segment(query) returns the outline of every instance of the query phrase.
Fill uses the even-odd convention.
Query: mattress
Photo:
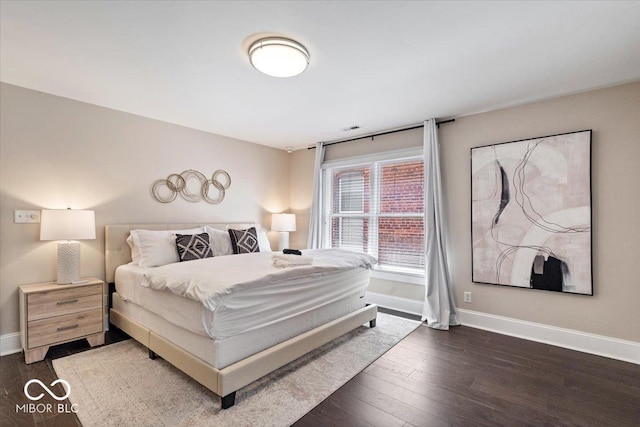
[[[175,295],[169,291],[152,289],[145,286],[145,274],[150,270],[131,264],[121,265],[116,271],[115,282],[116,290],[123,300],[129,301],[194,334],[215,339],[225,339],[251,330],[262,329],[268,325],[301,315],[321,307],[333,305],[346,298],[356,297],[363,302],[358,308],[364,307],[364,294],[369,282],[369,270],[361,268],[337,271],[330,274],[312,275],[287,281],[287,292],[262,292],[257,299],[256,293],[250,293],[244,298],[235,297],[232,304],[222,305],[213,310],[207,309],[201,302]],[[305,288],[304,293],[299,290]]]
[[[359,292],[332,304],[326,305],[290,318],[258,328],[224,339],[213,339],[186,329],[143,307],[123,298],[118,292],[113,294],[113,309],[151,330],[156,334],[172,342],[197,357],[216,368],[221,369],[252,355],[359,309],[365,306],[364,292]],[[181,298],[172,295],[168,297]]]
[[[129,301],[154,313],[174,324],[198,335],[216,338],[212,331],[208,331],[207,325],[211,325],[213,321],[213,313],[205,308],[201,303],[175,295],[170,292],[150,289],[142,286],[144,278],[143,276],[145,269],[132,264],[128,264],[119,267],[116,271],[116,291],[122,300]]]

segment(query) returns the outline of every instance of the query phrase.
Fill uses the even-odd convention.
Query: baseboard
[[[365,297],[366,302],[375,304],[381,307],[416,315],[422,316],[423,302],[411,299],[393,296],[372,292],[367,291]]]
[[[562,328],[474,311],[458,308],[459,317],[462,324],[467,326],[534,341],[619,360],[636,364],[640,364],[640,343]],[[382,307],[407,313],[421,315],[423,305],[421,301],[393,296],[372,292],[366,292],[366,301]]]
[[[4,356],[20,352],[22,349],[20,341],[20,335],[19,331],[14,333],[5,334],[0,336],[0,356]]]
[[[552,345],[615,359],[640,365],[640,343],[567,329],[494,315],[458,308],[461,323],[467,326]]]

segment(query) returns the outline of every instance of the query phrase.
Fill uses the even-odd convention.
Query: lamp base
[[[57,278],[56,283],[61,284],[71,284],[80,280],[80,242],[68,241],[66,242],[58,242],[57,274]]]
[[[281,251],[284,249],[288,248],[289,244],[289,232],[280,232],[279,235],[279,250]]]

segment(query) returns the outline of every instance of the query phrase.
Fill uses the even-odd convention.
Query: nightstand
[[[92,347],[104,344],[105,283],[97,278],[85,278],[86,283],[78,284],[60,285],[52,282],[24,285],[19,288],[20,301],[21,341],[25,356],[25,363],[30,364],[44,359],[50,346],[85,338]]]

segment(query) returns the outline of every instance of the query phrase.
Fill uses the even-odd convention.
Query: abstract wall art
[[[592,271],[591,193],[591,130],[568,133],[471,148],[472,282],[483,283],[588,295],[593,295]]]

